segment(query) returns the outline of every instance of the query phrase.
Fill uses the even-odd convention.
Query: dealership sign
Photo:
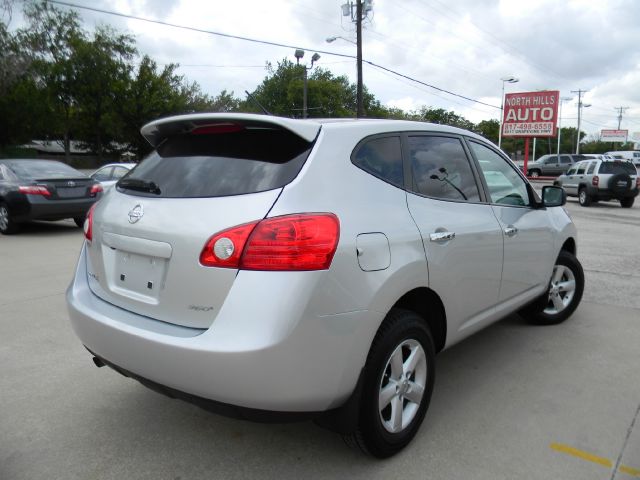
[[[626,142],[628,137],[628,130],[605,130],[601,130],[600,140],[603,142]]]
[[[559,91],[538,91],[536,92],[510,93],[505,95],[502,129],[502,136],[521,137],[552,137],[557,135],[557,119],[559,99]]]

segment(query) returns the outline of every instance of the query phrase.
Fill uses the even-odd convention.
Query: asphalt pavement
[[[413,443],[396,457],[382,461],[368,458],[346,447],[338,436],[309,423],[266,425],[224,418],[157,394],[107,368],[97,369],[69,326],[64,298],[82,242],[82,232],[70,221],[29,224],[20,235],[0,237],[0,480],[79,479],[329,479],[344,478],[385,479],[398,477],[428,479],[640,479],[640,205],[622,210],[617,202],[605,202],[583,209],[571,198],[567,207],[579,230],[578,255],[585,269],[587,283],[582,304],[566,323],[551,327],[530,326],[515,314],[439,355],[434,395],[424,423]]]

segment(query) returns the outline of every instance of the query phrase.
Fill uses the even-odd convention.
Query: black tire
[[[19,223],[15,222],[12,218],[11,213],[6,203],[0,202],[0,233],[6,235],[16,233],[19,229]]]
[[[74,217],[73,219],[75,223],[79,228],[83,228],[86,217],[87,216],[81,216],[77,217]]]
[[[435,380],[435,348],[431,333],[423,319],[413,312],[400,309],[392,309],[378,330],[371,346],[365,367],[363,387],[360,402],[360,413],[356,430],[344,436],[346,443],[378,458],[386,458],[395,454],[405,447],[413,438],[421,425],[428,407]],[[413,346],[419,354],[417,346],[421,347],[425,362],[418,367],[407,377],[402,374],[404,381],[391,380],[391,355],[399,348],[404,362],[403,366],[407,365],[404,355]],[[401,413],[410,412],[408,423],[397,432],[390,432],[384,422],[384,416],[392,417],[393,405],[402,405]],[[424,380],[424,390],[417,404],[405,398],[404,394],[411,395],[413,386],[411,379],[417,383],[422,373],[426,373]],[[379,397],[384,386],[390,387],[395,385],[395,393],[384,409],[379,408]],[[394,422],[391,417],[388,422]]]
[[[587,192],[586,188],[583,187],[579,189],[578,196],[578,200],[580,205],[584,207],[586,207],[590,206],[592,202],[592,198],[591,197]]]
[[[576,257],[568,251],[561,251],[556,261],[553,274],[549,284],[549,289],[537,300],[520,311],[521,315],[532,323],[540,325],[551,325],[558,324],[564,321],[575,311],[581,300],[584,289],[584,274],[582,266]],[[572,295],[569,299],[567,292],[557,287],[561,283],[570,282],[572,276],[575,283],[575,288]],[[562,303],[567,299],[567,303],[562,310],[553,313],[554,305],[555,305],[551,295],[557,295]],[[565,271],[560,280],[555,282],[554,276],[558,267],[563,267],[570,271],[570,275]]]
[[[533,169],[528,172],[529,177],[534,178],[535,178],[539,177],[541,173],[540,171],[541,170]]]
[[[630,208],[632,207],[634,203],[635,197],[628,197],[620,199],[621,207],[624,208]]]

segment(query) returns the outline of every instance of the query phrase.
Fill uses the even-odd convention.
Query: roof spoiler
[[[233,124],[246,127],[265,128],[276,126],[287,130],[310,142],[316,138],[321,127],[319,123],[307,120],[299,120],[282,117],[270,116],[255,114],[229,113],[199,113],[174,116],[160,119],[149,123],[141,128],[141,133],[155,149],[167,136],[189,132],[198,127],[220,124]]]

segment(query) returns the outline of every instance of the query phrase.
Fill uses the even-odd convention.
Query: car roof
[[[138,164],[134,163],[109,163],[111,164],[106,164],[101,166],[96,170],[98,170],[109,167],[119,166],[131,169],[132,168]]]
[[[210,122],[223,123],[228,122],[259,126],[275,126],[289,130],[310,142],[314,140],[321,128],[329,130],[339,129],[352,131],[354,135],[361,137],[382,133],[387,133],[405,131],[425,131],[465,135],[486,142],[487,139],[470,131],[455,127],[445,125],[414,121],[383,119],[325,118],[303,119],[294,119],[269,115],[238,113],[199,113],[168,117],[156,120],[142,127],[141,132],[152,146],[157,146],[161,140],[168,135],[180,132],[189,131],[193,128],[206,125]]]

